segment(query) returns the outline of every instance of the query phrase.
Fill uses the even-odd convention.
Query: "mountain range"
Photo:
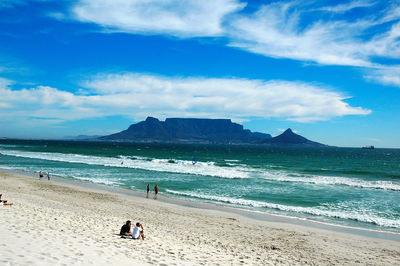
[[[156,143],[176,143],[221,144],[254,144],[278,146],[325,146],[323,144],[311,141],[306,138],[294,133],[290,128],[279,136],[273,137],[269,134],[257,132],[252,132],[241,125],[233,122],[229,119],[211,119],[189,118],[167,118],[164,122],[152,117],[147,117],[146,120],[132,125],[127,129],[117,133],[97,138],[93,140],[125,142]]]

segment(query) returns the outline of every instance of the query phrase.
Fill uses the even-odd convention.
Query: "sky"
[[[163,120],[168,117],[229,118],[250,130],[278,135],[288,128],[312,140],[330,145],[350,147],[373,145],[377,147],[400,148],[400,0],[381,0],[327,1],[321,0],[300,1],[176,0],[76,0],[72,1],[52,0],[0,0],[0,137],[54,139],[78,135],[106,135],[126,129],[130,124],[142,121],[149,115]]]

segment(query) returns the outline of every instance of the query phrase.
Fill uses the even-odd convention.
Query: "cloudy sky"
[[[308,1],[170,0],[76,0],[72,1],[32,0],[0,0],[0,137],[33,138],[60,138],[77,134],[102,135],[117,132],[149,116],[160,118],[176,117],[229,118],[251,130],[277,135],[289,127],[310,139],[331,145],[346,146],[374,145],[380,147],[400,147],[400,0]]]

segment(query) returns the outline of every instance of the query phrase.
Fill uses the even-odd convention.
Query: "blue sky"
[[[366,0],[344,1],[252,1],[226,0],[181,1],[95,0],[55,1],[47,0],[0,0],[0,136],[23,138],[60,138],[79,134],[102,135],[117,132],[149,116],[161,118],[181,117],[230,118],[251,130],[277,135],[289,127],[310,139],[331,145],[346,146],[374,145],[380,147],[400,148],[400,33],[400,1],[380,1]]]

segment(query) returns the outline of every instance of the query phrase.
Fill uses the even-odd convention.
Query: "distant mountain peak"
[[[283,132],[282,135],[285,134],[296,134],[291,130],[293,129],[289,128]]]
[[[160,121],[156,118],[149,116],[148,116],[145,121],[148,122],[158,122]]]
[[[281,134],[265,141],[263,142],[265,143],[277,145],[296,145],[315,146],[325,146],[325,145],[309,140],[308,139],[293,132],[291,128],[289,128],[286,130]]]

